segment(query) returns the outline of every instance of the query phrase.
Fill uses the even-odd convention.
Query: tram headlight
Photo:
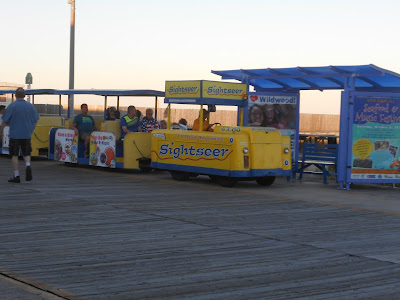
[[[243,147],[243,153],[246,154],[250,151],[249,150],[246,146],[244,149]]]
[[[284,148],[284,153],[287,154],[289,153],[289,148]]]

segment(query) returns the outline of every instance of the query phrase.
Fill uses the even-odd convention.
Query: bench
[[[299,179],[301,180],[303,176],[303,173],[322,175],[323,177],[324,184],[327,184],[327,176],[337,176],[336,166],[337,168],[338,144],[328,144],[318,148],[316,144],[304,143],[302,159],[297,162],[302,166],[298,168],[297,172],[300,173]],[[313,165],[315,166],[321,171],[305,171],[306,168]],[[330,172],[327,170],[327,166],[334,166],[334,172]]]

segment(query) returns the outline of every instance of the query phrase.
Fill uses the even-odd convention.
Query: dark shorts
[[[81,141],[85,141],[88,136],[90,137],[90,136],[92,132],[85,132],[81,131],[83,132],[79,132],[79,138]]]
[[[32,151],[31,143],[31,139],[14,139],[10,138],[9,143],[9,154],[12,156],[19,156],[20,150],[21,150],[23,156],[30,156]]]

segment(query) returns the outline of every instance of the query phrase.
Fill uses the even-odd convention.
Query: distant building
[[[5,82],[0,82],[0,90],[13,89],[15,90],[19,87],[24,87],[24,84],[9,83]],[[11,94],[6,94],[4,95],[0,95],[0,104],[8,106],[12,101],[11,96]]]

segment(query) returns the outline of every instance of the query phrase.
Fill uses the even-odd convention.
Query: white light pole
[[[70,36],[70,55],[69,74],[69,89],[74,89],[74,62],[75,30],[75,0],[68,0],[68,4],[71,4],[71,15]],[[69,118],[73,118],[74,116],[74,95],[70,95],[70,103],[69,101],[70,113],[68,117]]]

